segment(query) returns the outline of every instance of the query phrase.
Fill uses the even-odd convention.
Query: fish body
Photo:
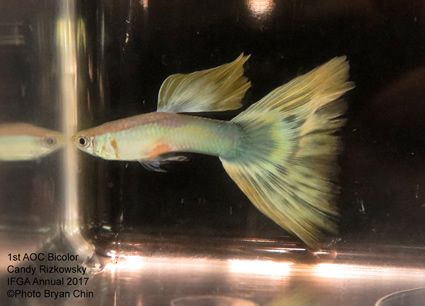
[[[346,120],[342,118],[348,106],[340,96],[355,86],[348,79],[349,66],[345,57],[337,57],[309,72],[275,89],[228,122],[187,115],[176,114],[180,112],[222,111],[240,108],[243,97],[251,84],[243,74],[243,65],[250,57],[242,55],[233,62],[214,68],[185,75],[181,74],[172,75],[165,80],[159,92],[157,112],[135,116],[111,122],[77,133],[73,138],[74,144],[81,150],[104,159],[121,160],[137,160],[149,169],[160,171],[160,162],[172,160],[180,161],[185,158],[166,156],[170,152],[194,152],[218,156],[229,175],[257,208],[283,228],[296,235],[312,248],[318,248],[323,231],[337,233],[336,219],[339,212],[335,205],[339,191],[337,183],[338,175],[337,157],[342,147],[340,139],[335,133],[344,125]]]
[[[111,160],[141,161],[159,159],[161,154],[172,152],[192,152],[220,156],[229,156],[236,152],[242,131],[238,126],[225,121],[215,120],[199,117],[166,112],[154,112],[109,122],[81,133],[88,139],[84,150],[92,155]],[[78,133],[74,138],[74,143],[81,137]]]
[[[57,132],[25,123],[11,123],[7,124],[0,124],[0,161],[17,161],[34,160],[50,154],[63,146],[64,142],[63,136]]]

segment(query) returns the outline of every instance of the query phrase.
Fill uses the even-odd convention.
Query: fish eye
[[[57,143],[57,139],[54,137],[46,137],[45,139],[45,143],[49,146],[53,146]]]
[[[90,139],[86,136],[80,136],[78,139],[78,143],[83,147],[87,147],[90,143]]]

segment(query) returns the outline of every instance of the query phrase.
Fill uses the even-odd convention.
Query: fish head
[[[94,145],[94,136],[90,136],[88,132],[82,131],[71,137],[72,141],[72,142],[75,146],[77,148],[91,155],[97,155],[95,154]]]
[[[0,149],[3,147],[0,154],[0,160],[16,161],[27,160],[35,160],[45,156],[63,147],[65,143],[65,138],[61,133],[51,130],[26,123],[6,123],[0,125]]]
[[[43,137],[39,137],[39,141],[40,145],[38,146],[37,147],[39,151],[39,155],[42,156],[49,154],[63,147],[64,146],[66,141],[64,136],[60,133],[53,131],[49,130],[45,130],[45,134]]]
[[[77,148],[91,155],[110,160],[117,159],[117,152],[116,143],[113,139],[112,135],[108,133],[97,135],[93,135],[90,130],[83,131],[78,133],[72,137],[72,141]]]

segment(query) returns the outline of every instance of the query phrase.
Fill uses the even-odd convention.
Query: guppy
[[[57,150],[63,146],[65,142],[64,138],[60,133],[47,129],[25,123],[6,123],[4,124],[0,124],[0,161],[20,161],[35,160],[45,156]]]
[[[73,142],[80,150],[107,160],[138,161],[151,170],[161,171],[160,162],[185,160],[184,156],[174,156],[166,153],[175,152],[192,152],[218,156],[227,172],[254,205],[263,213],[283,228],[296,235],[312,248],[317,248],[324,231],[337,232],[336,220],[338,213],[335,202],[340,189],[336,183],[338,171],[336,159],[342,148],[340,138],[335,134],[345,123],[346,119],[340,117],[346,112],[347,104],[340,96],[354,87],[354,83],[348,81],[349,65],[345,57],[337,57],[309,72],[275,89],[228,122],[193,116],[179,113],[227,111],[241,108],[241,101],[251,84],[243,74],[243,66],[249,57],[241,54],[235,61],[213,68],[188,74],[177,74],[169,76],[163,83],[159,91],[157,111],[110,122],[78,133],[73,138]]]

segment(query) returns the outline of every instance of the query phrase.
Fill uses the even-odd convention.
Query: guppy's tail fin
[[[355,85],[348,81],[349,65],[345,57],[338,57],[276,89],[233,119],[232,123],[241,126],[245,132],[245,136],[241,141],[238,152],[232,157],[220,158],[227,172],[258,209],[286,230],[295,234],[311,247],[317,248],[323,230],[337,233],[336,218],[338,214],[335,203],[339,188],[336,183],[338,173],[337,156],[341,149],[341,141],[334,133],[345,124],[345,119],[340,117],[346,112],[347,106],[343,100],[338,98]]]

